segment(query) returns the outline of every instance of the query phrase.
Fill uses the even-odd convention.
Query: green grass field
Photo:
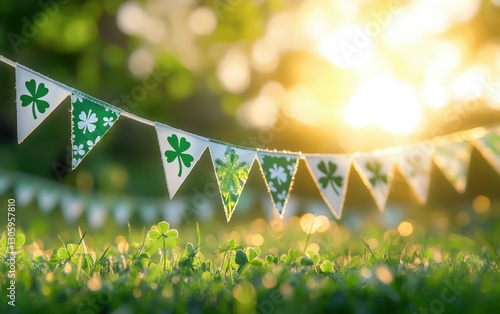
[[[34,223],[32,230],[18,230],[16,241],[17,250],[15,274],[15,307],[8,305],[10,256],[6,247],[7,237],[4,231],[0,248],[1,313],[8,313],[137,313],[415,313],[495,313],[500,311],[500,245],[500,225],[494,214],[459,234],[455,230],[437,231],[418,224],[400,224],[398,228],[385,228],[368,222],[356,230],[349,229],[345,224],[314,219],[309,215],[301,218],[293,217],[286,221],[257,219],[239,225],[191,223],[176,231],[169,229],[166,223],[140,228],[131,227],[123,229],[113,227],[87,232],[76,227],[60,226],[64,231],[53,237],[37,235],[36,228],[45,222]]]

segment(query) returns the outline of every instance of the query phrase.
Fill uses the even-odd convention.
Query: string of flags
[[[228,222],[238,203],[253,164],[258,163],[273,205],[280,217],[284,215],[300,159],[304,160],[327,206],[337,219],[341,218],[351,167],[357,170],[380,211],[384,210],[396,167],[406,179],[420,204],[426,204],[433,160],[459,194],[465,191],[472,147],[476,147],[496,171],[500,173],[500,127],[478,128],[401,147],[396,147],[364,153],[346,154],[307,154],[299,152],[282,152],[238,146],[204,137],[139,117],[51,79],[1,56],[0,61],[15,67],[18,144],[23,142],[66,97],[71,97],[71,129],[72,169],[76,168],[92,149],[122,116],[155,127],[169,196],[171,200],[207,148],[210,152],[225,214]]]

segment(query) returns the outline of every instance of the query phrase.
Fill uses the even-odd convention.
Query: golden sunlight
[[[344,111],[344,116],[348,124],[354,127],[362,127],[370,125],[375,125],[399,135],[408,135],[418,130],[422,121],[422,112],[414,89],[410,86],[392,77],[386,76],[382,76],[367,80],[360,86],[353,97],[347,104]]]

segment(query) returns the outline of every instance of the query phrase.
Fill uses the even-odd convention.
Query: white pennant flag
[[[71,93],[71,90],[67,87],[35,72],[19,64],[16,64],[16,92],[18,143],[21,143],[35,128],[39,126],[44,119],[53,112],[56,107]]]
[[[219,187],[227,221],[229,221],[239,200],[253,163],[256,156],[256,151],[246,149],[242,149],[216,143],[210,141],[209,146],[216,176]]]
[[[389,194],[391,181],[393,176],[393,158],[392,154],[375,155],[370,153],[366,153],[354,158],[356,167],[363,181],[368,188],[376,203],[378,208],[381,212],[384,211],[386,202]]]
[[[46,186],[42,187],[41,187],[37,197],[38,205],[39,206],[41,211],[45,213],[52,211],[57,204],[60,198],[60,191],[54,186]]]
[[[468,141],[461,141],[459,142],[452,142],[435,147],[434,158],[436,165],[440,168],[444,175],[446,177],[459,193],[465,192],[469,165],[472,146]]]
[[[271,199],[281,218],[282,218],[289,198],[289,194],[292,188],[294,179],[298,164],[298,155],[294,154],[260,151],[257,154],[262,173],[268,188],[268,192],[270,193]]]
[[[483,156],[500,175],[500,133],[498,130],[488,134],[478,139],[473,142],[476,147]]]
[[[156,122],[155,127],[157,134],[166,181],[170,198],[171,200],[185,179],[191,171],[205,150],[208,145],[208,139],[185,132]]]
[[[341,218],[344,201],[345,200],[346,188],[352,161],[349,156],[320,155],[305,155],[308,167],[311,173],[314,178],[319,189],[322,197],[332,213],[337,219]]]
[[[116,222],[120,225],[125,225],[129,220],[132,214],[132,205],[127,201],[120,201],[115,204],[115,205],[112,210],[113,217],[115,221]]]
[[[101,201],[96,199],[96,200],[91,201],[87,209],[87,219],[88,223],[91,228],[96,229],[100,228],[104,223],[107,217],[108,213],[106,207]]]
[[[413,191],[419,203],[424,205],[427,201],[430,183],[430,178],[432,166],[432,157],[433,145],[423,145],[421,146],[411,146],[404,148],[398,159],[398,166],[402,174],[406,179],[409,185]]]

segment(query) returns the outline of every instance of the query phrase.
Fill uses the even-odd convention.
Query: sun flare
[[[417,131],[421,124],[422,120],[422,112],[414,89],[409,85],[389,76],[381,76],[364,81],[358,89],[353,97],[347,104],[344,111],[344,116],[348,124],[354,127],[362,127],[370,125],[375,125],[399,135],[407,135]]]

